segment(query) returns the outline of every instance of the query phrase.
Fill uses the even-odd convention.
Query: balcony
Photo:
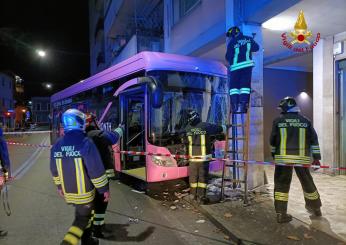
[[[159,52],[163,51],[163,39],[159,37],[144,36],[138,35],[133,35],[129,41],[124,45],[122,45],[114,44],[112,48],[112,54],[111,65],[117,64],[118,63],[140,52],[145,51],[154,51]]]

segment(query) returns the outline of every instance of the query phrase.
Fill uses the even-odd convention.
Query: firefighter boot
[[[89,228],[85,230],[81,239],[81,245],[99,245],[99,241],[98,238],[92,236],[92,233],[90,228]]]
[[[244,102],[241,102],[240,105],[240,113],[242,113],[246,114],[248,109],[248,103]]]
[[[6,236],[7,236],[7,231],[1,230],[0,231],[0,238],[2,238]]]
[[[95,236],[97,238],[104,238],[105,236],[103,232],[103,226],[101,225],[94,225],[93,228],[93,236]]]
[[[320,208],[314,209],[310,207],[307,205],[305,205],[306,210],[311,214],[317,217],[321,217],[322,215]]]
[[[284,213],[277,213],[277,222],[280,223],[287,223],[291,221],[292,221],[292,216],[290,214]]]

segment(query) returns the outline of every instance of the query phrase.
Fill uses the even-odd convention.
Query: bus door
[[[145,86],[140,86],[140,87],[129,89],[123,92],[119,95],[120,99],[120,107],[121,121],[125,124],[125,128],[121,146],[122,150],[127,151],[145,152],[145,90]],[[146,156],[137,156],[125,154],[121,154],[121,166],[122,172],[140,179],[146,180]]]

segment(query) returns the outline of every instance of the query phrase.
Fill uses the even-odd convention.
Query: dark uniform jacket
[[[252,59],[252,52],[255,52],[259,50],[259,45],[255,42],[253,38],[248,36],[242,35],[242,33],[241,32],[238,36],[231,39],[227,46],[226,57],[226,59],[230,65],[230,71],[234,71],[240,69],[254,66],[254,62]]]
[[[0,166],[10,172],[10,162],[9,155],[8,151],[7,144],[3,137],[3,131],[1,127],[0,129]]]
[[[317,135],[309,120],[303,116],[302,116],[297,113],[284,113],[286,114],[281,114],[281,116],[274,120],[270,140],[270,144],[272,148],[272,154],[274,158],[276,163],[293,164],[311,164],[311,154],[314,160],[320,160],[321,158],[319,144]]]
[[[190,159],[190,161],[195,162],[199,162],[208,161],[212,156],[212,144],[214,139],[219,138],[224,136],[220,136],[223,131],[223,127],[213,124],[204,122],[200,122],[194,126],[190,125],[186,125],[185,132],[187,143],[187,148],[188,155],[193,157],[198,157]]]
[[[65,133],[66,135],[56,141],[51,150],[51,156],[50,167],[53,179],[58,188],[63,190],[66,203],[79,204],[86,204],[92,202],[95,196],[95,187],[99,193],[103,193],[109,190],[108,181],[102,161],[98,151],[94,143],[87,136],[84,132],[77,130],[73,130]]]
[[[111,178],[115,176],[114,169],[114,162],[112,153],[111,146],[117,143],[119,138],[120,138],[118,133],[116,132],[112,132],[94,129],[94,130],[87,131],[87,133],[88,137],[92,139],[96,146],[100,154],[103,163],[106,170],[107,178]]]

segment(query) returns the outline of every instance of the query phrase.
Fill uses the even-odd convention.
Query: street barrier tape
[[[46,133],[50,133],[53,131],[19,131],[17,132],[3,132],[4,135],[14,135],[29,134],[41,134]]]
[[[246,163],[256,165],[271,165],[275,166],[296,167],[300,167],[318,169],[342,170],[346,170],[346,167],[341,167],[337,168],[335,167],[331,167],[327,165],[323,165],[317,166],[319,165],[301,164],[281,164],[273,162],[258,161],[252,160],[237,160],[221,158],[208,158],[205,160],[216,161],[220,161],[238,163]],[[160,156],[176,158],[183,159],[204,159],[206,158],[199,157],[195,157],[188,155],[175,154],[165,153],[140,152],[139,152],[137,151],[118,151],[113,153],[118,153],[126,155],[145,156]],[[10,141],[6,144],[13,145],[32,147],[38,147],[51,148],[51,145],[39,144],[35,144],[23,143]]]

